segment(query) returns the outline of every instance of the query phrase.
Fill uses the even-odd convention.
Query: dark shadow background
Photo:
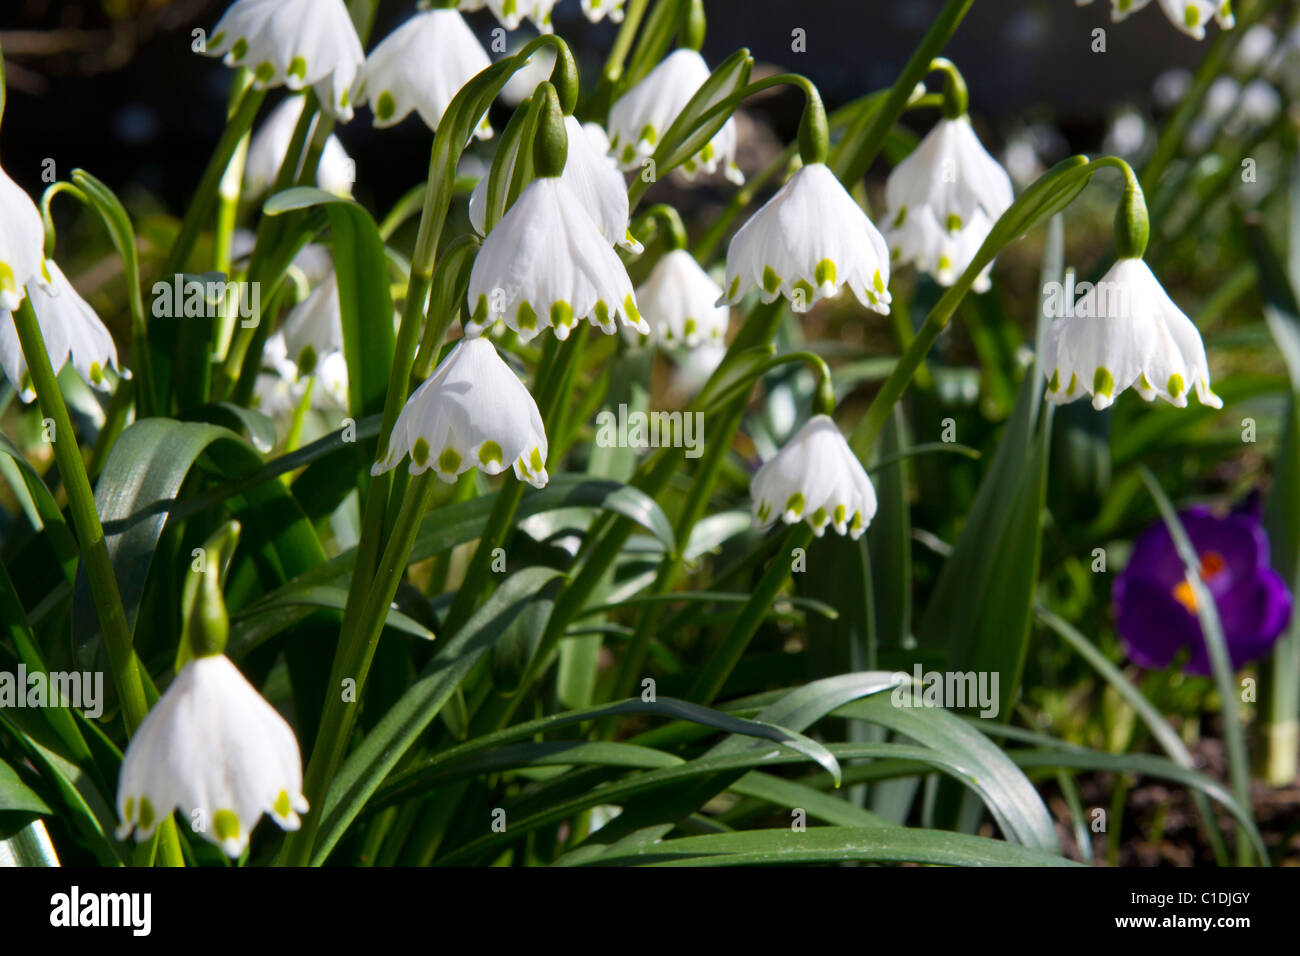
[[[149,194],[176,213],[196,183],[220,132],[231,73],[217,61],[191,52],[191,30],[213,28],[227,0],[0,0],[0,42],[3,46],[10,94],[0,135],[0,157],[7,172],[34,195],[40,194],[42,162],[53,158],[59,178],[81,165],[127,196]],[[1114,29],[1104,0],[1079,9],[1069,0],[978,0],[947,51],[969,78],[973,110],[996,153],[1004,136],[1019,121],[1048,122],[1061,130],[1073,150],[1098,150],[1108,114],[1121,102],[1146,102],[1154,75],[1173,65],[1194,66],[1206,48],[1170,27],[1155,4]],[[743,43],[753,51],[760,71],[766,66],[805,73],[818,84],[830,108],[892,82],[943,0],[708,0],[709,26],[705,55],[714,64]],[[375,131],[364,108],[338,135],[358,164],[358,198],[384,208],[425,175],[432,135],[414,115],[396,129]],[[554,14],[557,30],[572,43],[589,86],[614,38],[615,25],[587,23],[576,0],[561,0]],[[750,105],[751,112],[785,140],[794,139],[801,102],[796,94],[783,94]],[[382,0],[369,48],[415,10],[415,0]],[[484,10],[468,18],[485,43],[496,21]],[[1092,53],[1093,29],[1106,29],[1107,53]],[[807,53],[792,53],[792,31],[805,30]],[[492,119],[499,128],[506,115],[499,106]],[[532,36],[525,28],[512,35],[512,42]]]

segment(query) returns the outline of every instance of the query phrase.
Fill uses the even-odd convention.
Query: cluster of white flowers
[[[1224,29],[1231,29],[1235,24],[1231,0],[1158,0],[1159,7],[1174,26],[1198,40],[1204,39],[1206,26],[1212,18]],[[1119,22],[1147,6],[1152,0],[1111,0],[1113,21]],[[1090,5],[1094,0],[1074,0],[1078,6]]]
[[[797,314],[847,290],[867,311],[889,313],[891,266],[909,264],[948,287],[967,270],[1014,197],[1011,178],[982,145],[963,106],[944,115],[888,177],[883,234],[826,163],[809,156],[733,236],[720,285],[678,240],[667,247],[635,289],[625,261],[646,251],[630,230],[626,171],[640,168],[711,74],[700,53],[684,47],[671,53],[610,106],[607,129],[566,115],[553,128],[564,161],[539,170],[494,224],[489,222],[487,175],[468,200],[471,223],[483,238],[468,276],[464,337],[409,396],[371,473],[386,473],[408,458],[412,475],[430,470],[447,483],[474,469],[546,486],[549,448],[542,416],[525,383],[484,333],[504,325],[524,344],[549,331],[562,343],[585,321],[606,334],[635,331],[667,349],[685,350],[684,369],[698,381],[723,360],[731,308],[753,293],[765,304],[784,299]],[[236,0],[219,21],[204,52],[250,69],[256,86],[300,91],[273,110],[251,142],[244,170],[244,198],[265,194],[281,170],[310,89],[333,118],[346,123],[357,105],[369,104],[376,127],[392,126],[414,112],[435,131],[456,94],[491,61],[459,11],[442,7],[415,14],[365,56],[343,0]],[[183,669],[137,731],[124,760],[117,798],[123,833],[145,838],[177,807],[212,815],[206,837],[237,857],[262,812],[290,830],[306,808],[294,732],[223,655],[194,659]],[[1087,394],[1101,410],[1126,389],[1184,407],[1189,393],[1218,408],[1200,335],[1140,258],[1121,256],[1092,293],[1047,328],[1041,360],[1050,402],[1068,402]],[[106,369],[123,375],[111,335],[45,252],[42,218],[28,195],[0,171],[0,365],[28,402],[34,397],[11,314],[29,296],[55,370],[69,361],[88,383],[107,389]],[[752,477],[753,513],[760,524],[807,522],[819,537],[827,527],[857,540],[875,516],[877,501],[869,476],[830,416],[816,413]],[[320,274],[268,341],[263,355],[284,382],[314,374],[334,404],[347,406],[347,376],[337,278]],[[682,168],[687,177],[718,172],[739,184],[736,123],[732,118]],[[487,8],[510,31],[526,20],[549,32],[555,0],[462,0],[460,10]],[[1231,27],[1229,5],[1200,0],[1158,0],[1176,25],[1199,38],[1210,18]],[[321,187],[348,196],[354,172],[342,145],[331,135],[314,174]],[[622,0],[582,0],[582,10],[591,20],[622,19]],[[1147,0],[1114,0],[1116,20],[1146,5]],[[970,281],[976,292],[990,288],[991,260]],[[475,132],[482,139],[494,133],[484,114]]]

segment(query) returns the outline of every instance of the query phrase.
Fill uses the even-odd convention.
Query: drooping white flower
[[[1208,364],[1202,339],[1194,324],[1168,296],[1147,265],[1139,258],[1120,258],[1093,288],[1084,290],[1076,303],[1064,303],[1065,315],[1050,324],[1044,337],[1041,366],[1048,380],[1047,399],[1064,404],[1090,393],[1094,408],[1101,410],[1111,405],[1119,393],[1132,386],[1147,402],[1158,396],[1178,407],[1186,407],[1188,393],[1194,388],[1200,403],[1221,409],[1223,401],[1211,390]]]
[[[459,12],[449,9],[436,9],[416,14],[385,38],[368,56],[363,67],[358,104],[371,101],[375,127],[393,126],[415,110],[431,130],[435,130],[453,98],[468,81],[491,64],[489,57]],[[485,114],[475,132],[480,139],[491,138],[492,130]]]
[[[906,258],[942,286],[951,286],[974,258],[992,228],[993,224],[982,210],[977,210],[965,227],[955,233],[943,229],[930,214],[911,216],[900,226],[890,232],[888,240],[897,251],[896,260]],[[971,287],[977,293],[987,292],[991,287],[990,273],[993,265],[991,261],[980,271]]]
[[[1278,46],[1278,37],[1273,28],[1265,23],[1256,23],[1245,31],[1232,55],[1232,66],[1238,73],[1251,74],[1267,65]]]
[[[583,12],[590,21],[599,22],[606,17],[616,23],[623,21],[625,0],[582,0],[581,5]]]
[[[284,830],[296,830],[309,805],[302,793],[301,758],[296,737],[286,721],[245,678],[228,658],[219,654],[190,659],[145,718],[129,742],[121,767],[117,794],[118,838],[123,840],[135,829],[137,842],[145,839],[179,807],[190,819],[194,831],[233,858],[243,854],[253,827],[264,812]]]
[[[681,348],[672,350],[671,354],[675,364],[670,380],[666,403],[670,407],[684,405],[699,392],[723,361],[727,351],[726,345],[707,342],[693,348]]]
[[[940,119],[914,151],[891,172],[886,185],[887,242],[897,262],[911,263],[947,286],[967,267],[995,222],[1014,200],[1011,179],[998,162],[983,148],[966,115]],[[987,289],[987,269],[980,278],[980,285]]]
[[[553,32],[552,11],[558,0],[460,0],[459,9],[467,12],[479,10],[486,6],[506,30],[512,31],[518,28],[526,18],[532,22],[539,32],[548,34]],[[428,6],[429,0],[422,0],[421,7]]]
[[[272,187],[288,152],[294,132],[305,105],[305,95],[289,97],[274,109],[251,138],[245,164],[243,184],[244,198],[252,200],[262,196]],[[339,196],[350,197],[355,173],[354,163],[336,136],[332,133],[326,140],[316,172],[316,183],[322,189]]]
[[[341,122],[348,122],[353,115],[352,102],[357,76],[365,57],[362,47],[343,0],[236,0],[226,11],[213,30],[202,53],[223,57],[227,67],[245,66],[252,70],[256,89],[267,89],[283,85],[295,91],[314,86],[322,106]]]
[[[822,414],[813,416],[778,453],[758,470],[751,483],[754,516],[761,526],[769,526],[779,518],[788,525],[805,519],[818,537],[822,536],[827,525],[855,540],[861,536],[875,515],[877,500],[871,480],[832,419]]]
[[[29,281],[26,288],[52,367],[56,373],[70,361],[81,378],[90,386],[107,392],[110,386],[104,372],[111,366],[120,377],[129,378],[131,373],[119,368],[116,348],[110,333],[88,303],[79,295],[53,260],[45,260],[44,269],[49,278],[49,285],[34,279]],[[0,365],[24,402],[31,402],[37,397],[27,374],[28,369],[11,312],[0,310]]]
[[[473,314],[466,326],[467,335],[476,336],[501,318],[527,342],[549,326],[562,341],[578,322],[586,318],[609,335],[616,331],[618,319],[648,335],[650,329],[638,310],[632,285],[625,268],[573,189],[560,177],[538,177],[529,184],[484,241],[471,271],[467,297]]]
[[[534,94],[538,85],[548,79],[553,73],[555,62],[555,49],[550,46],[544,46],[537,49],[531,54],[523,67],[515,71],[506,82],[499,95],[502,101],[511,106],[517,106]],[[509,55],[517,53],[517,49],[511,51]]]
[[[0,168],[0,222],[4,223],[0,231],[0,309],[11,311],[17,309],[25,295],[24,286],[40,272],[43,261],[44,231],[41,216],[29,195]]]
[[[587,128],[570,115],[564,118],[568,147],[565,166],[561,178],[574,194],[580,206],[592,219],[600,232],[611,245],[617,245],[635,255],[643,253],[643,245],[629,232],[629,203],[625,184],[622,175],[597,148],[598,140],[593,140]],[[472,226],[480,235],[484,234],[487,199],[488,177],[484,176],[473,190],[469,202],[469,213]]]
[[[724,343],[730,316],[729,306],[716,304],[723,291],[686,249],[673,249],[661,257],[644,284],[636,290],[639,306],[650,319],[656,341],[665,348],[684,346],[691,348],[707,344]]]
[[[348,401],[348,377],[343,338],[341,309],[336,275],[332,274],[311,291],[306,298],[291,309],[280,328],[268,340],[264,356],[281,377],[292,384],[309,375],[314,376],[321,389],[320,394],[339,408],[346,408]]]
[[[1204,38],[1206,25],[1212,17],[1224,29],[1230,29],[1236,24],[1230,0],[1158,0],[1159,5],[1166,16],[1178,29],[1199,40]],[[1148,5],[1151,0],[1111,0],[1113,22],[1119,22]],[[1076,0],[1077,5],[1089,5],[1093,0]]]
[[[454,482],[458,476],[476,467],[493,476],[512,466],[517,477],[539,488],[546,486],[548,444],[539,410],[527,388],[485,337],[462,340],[435,371],[409,398],[393,428],[386,457],[371,468],[374,475],[393,469],[409,452],[411,457],[410,472],[417,475],[432,467],[443,481]]]
[[[884,238],[826,165],[816,162],[802,167],[738,231],[727,250],[726,293],[720,303],[736,304],[752,286],[762,290],[762,301],[769,302],[784,294],[796,312],[806,311],[818,300],[835,295],[846,285],[865,307],[888,314],[891,297],[888,291],[890,259]]]
[[[700,53],[689,49],[678,49],[662,61],[643,79],[614,103],[609,115],[610,151],[624,170],[639,168],[644,160],[653,154],[661,138],[711,74]],[[737,133],[734,118],[729,118],[716,135],[695,155],[681,166],[683,174],[692,179],[702,169],[711,175],[721,166],[727,179],[741,185],[745,180],[735,162]]]

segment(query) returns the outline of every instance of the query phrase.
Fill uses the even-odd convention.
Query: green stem
[[[111,667],[128,737],[142,722],[148,711],[139,661],[134,652],[132,637],[81,453],[30,299],[25,299],[12,316],[42,414],[54,422],[53,451],[68,498],[69,507]],[[169,819],[159,826],[159,845],[164,866],[184,866],[184,862],[173,820]]]
[[[182,271],[195,244],[215,200],[221,180],[238,146],[248,132],[265,96],[265,92],[249,86],[241,95],[238,105],[230,117],[206,168],[161,270],[161,275],[169,276]]]
[[[1259,0],[1237,15],[1235,29],[1228,31],[1220,31],[1211,42],[1204,58],[1197,70],[1190,89],[1160,134],[1155,148],[1142,171],[1141,185],[1149,192],[1153,190],[1164,172],[1181,150],[1186,134],[1198,114],[1201,103],[1216,79],[1224,73],[1231,55],[1246,32],[1277,5],[1277,0]]]
[[[790,575],[793,563],[789,558],[795,549],[806,549],[812,540],[813,531],[807,523],[801,521],[789,527],[768,568],[720,648],[711,653],[687,696],[690,701],[705,705],[710,704],[721,691],[728,677],[741,658],[776,597],[784,586]]]
[[[358,705],[388,609],[400,581],[423,516],[431,501],[436,487],[434,472],[426,471],[412,480],[402,505],[398,520],[378,562],[374,585],[368,589],[354,615],[346,615],[329,681],[319,730],[304,779],[304,794],[312,807],[304,817],[301,829],[288,835],[281,850],[280,861],[283,865],[304,866],[310,862],[312,849],[331,781],[337,771],[357,717]],[[353,681],[357,697],[351,702],[344,702],[341,688],[345,678]],[[348,617],[356,621],[349,629]]]
[[[1173,540],[1176,550],[1186,569],[1186,581],[1192,590],[1203,637],[1208,653],[1219,698],[1230,782],[1234,795],[1242,809],[1253,818],[1248,751],[1238,711],[1238,688],[1234,680],[1234,671],[1215,600],[1200,575],[1201,560],[1176,511],[1151,471],[1144,465],[1139,465],[1138,472],[1151,495]],[[1249,865],[1254,852],[1243,828],[1238,827],[1236,844],[1239,865]]]
[[[915,88],[931,70],[933,61],[937,58],[973,4],[974,0],[949,0],[920,44],[914,51],[880,109],[869,117],[864,117],[847,133],[830,165],[842,182],[852,184],[862,179],[882,148],[890,131],[906,109]]]
[[[148,710],[137,661],[132,650],[132,638],[92,493],[74,431],[44,344],[39,325],[29,299],[25,299],[13,315],[20,342],[42,413],[54,423],[53,449],[69,502],[69,509],[77,532],[93,598],[113,670],[113,674],[129,732],[140,724]]]

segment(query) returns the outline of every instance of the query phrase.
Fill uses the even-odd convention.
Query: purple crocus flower
[[[1201,578],[1215,601],[1233,667],[1237,669],[1267,653],[1289,623],[1293,599],[1281,577],[1269,565],[1269,542],[1252,502],[1243,510],[1220,516],[1203,506],[1180,512],[1180,518],[1199,557]],[[1196,598],[1165,522],[1159,520],[1139,535],[1125,571],[1114,580],[1113,591],[1117,628],[1132,660],[1146,668],[1157,669],[1167,667],[1181,649],[1191,650],[1184,671],[1202,676],[1212,674],[1208,651],[1196,612]]]

